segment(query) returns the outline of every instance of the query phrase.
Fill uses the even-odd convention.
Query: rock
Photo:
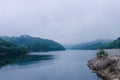
[[[119,73],[120,71],[120,61],[117,61],[117,62],[111,65],[110,67],[111,71],[113,71],[117,73]]]
[[[97,57],[92,59],[88,61],[88,65],[91,70],[92,70],[100,77],[104,80],[120,80],[120,56],[108,56],[99,58]]]

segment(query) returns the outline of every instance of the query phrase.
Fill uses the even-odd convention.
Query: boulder
[[[107,56],[99,58],[97,57],[92,59],[88,61],[88,65],[91,70],[92,70],[100,77],[104,80],[120,80],[120,56]]]

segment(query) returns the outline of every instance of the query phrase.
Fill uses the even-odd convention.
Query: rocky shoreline
[[[101,79],[106,80],[120,80],[120,56],[112,56],[108,55],[110,56],[99,57],[101,58],[97,57],[96,57],[88,61],[88,66],[91,70],[97,74],[97,77],[98,75]]]

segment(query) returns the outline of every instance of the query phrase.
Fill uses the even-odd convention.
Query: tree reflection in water
[[[8,65],[19,65],[20,66],[27,65],[35,63],[40,63],[42,61],[50,60],[54,59],[54,56],[52,55],[21,55],[23,56],[15,57],[9,56],[11,57],[5,56],[0,56],[0,68],[1,68]]]

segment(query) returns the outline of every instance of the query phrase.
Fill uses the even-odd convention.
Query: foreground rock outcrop
[[[99,57],[101,58],[97,57],[92,59],[88,61],[88,65],[91,70],[93,70],[93,72],[94,72],[100,77],[104,80],[120,80],[120,56],[106,56],[104,57]]]

